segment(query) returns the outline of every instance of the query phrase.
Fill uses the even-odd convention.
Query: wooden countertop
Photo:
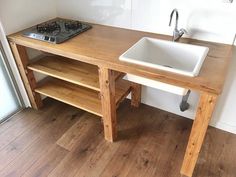
[[[10,42],[11,42],[31,48],[59,55],[81,61],[100,66],[127,73],[143,76],[147,78],[167,83],[186,88],[200,91],[204,91],[216,94],[220,94],[222,91],[227,72],[232,56],[232,46],[223,44],[202,41],[184,38],[179,42],[194,44],[209,47],[209,52],[200,71],[199,76],[195,77],[188,77],[159,70],[128,63],[119,60],[119,56],[123,53],[141,38],[144,37],[151,37],[160,39],[171,40],[171,36],[162,35],[119,28],[100,25],[93,25],[93,28],[61,44],[52,44],[24,37],[17,33],[8,36]]]

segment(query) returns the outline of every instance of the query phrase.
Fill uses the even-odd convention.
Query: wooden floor
[[[103,137],[103,127],[100,119],[93,115],[67,105],[51,100],[47,100],[43,109],[39,111],[35,111],[31,109],[27,109],[18,114],[11,119],[0,126],[0,177],[109,177],[180,177],[179,173],[188,137],[191,129],[192,121],[142,104],[139,109],[131,108],[128,100],[125,101],[118,110],[119,134],[119,140],[113,144],[105,141]],[[209,128],[206,139],[195,170],[194,177],[236,177],[236,135],[230,134],[214,128]]]

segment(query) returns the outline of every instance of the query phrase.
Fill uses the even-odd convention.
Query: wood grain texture
[[[22,79],[24,83],[25,87],[26,90],[32,106],[33,108],[38,109],[41,107],[42,107],[42,103],[41,98],[39,94],[34,92],[33,90],[35,89],[36,85],[36,83],[33,72],[32,71],[27,69],[27,67],[29,63],[29,59],[27,53],[26,48],[23,46],[18,45],[12,42],[10,44],[14,57],[20,73]]]
[[[196,168],[195,168],[193,176],[195,177],[202,176],[227,177],[231,177],[235,176],[236,172],[235,167],[236,161],[235,154],[236,141],[235,141],[229,136],[227,136],[227,132],[220,131],[211,127],[210,127],[207,132],[201,152],[199,156],[199,160],[197,162]],[[231,134],[234,138],[236,136],[232,134]]]
[[[199,104],[194,122],[188,143],[181,170],[181,174],[191,177],[201,149],[203,142],[208,126],[210,120],[216,103],[216,101],[217,97],[218,96],[202,92],[204,93],[201,93]]]
[[[30,111],[26,111],[28,112],[24,115],[27,117],[23,120],[25,121],[17,121],[11,126],[4,130],[5,131],[1,133],[0,136],[1,141],[0,142],[0,149],[4,149],[6,146],[8,144],[14,141],[16,138],[22,134],[23,134],[26,129],[29,129],[35,126],[39,120],[35,119],[35,117],[31,117],[27,116],[30,115]],[[4,129],[4,127],[2,128]]]
[[[35,92],[39,93],[52,98],[76,107],[92,113],[99,116],[102,116],[101,111],[101,102],[99,98],[99,93],[95,91],[87,89],[83,87],[60,80],[51,78],[49,79],[44,79],[35,90]]]
[[[40,177],[44,177],[48,175],[60,162],[65,156],[68,152],[66,149],[60,147],[60,146],[55,145],[51,147],[50,147],[48,151],[33,164],[27,171],[27,172],[22,175],[22,177],[33,177],[35,176]]]
[[[98,74],[98,67],[94,65],[89,64],[73,60],[68,60],[68,58],[62,57],[55,55],[49,55],[43,57],[28,65],[28,69],[44,74],[50,76],[70,82],[75,84],[98,91],[100,91],[99,81]],[[120,78],[123,74],[119,72],[115,72],[115,77],[116,79]]]
[[[141,102],[141,91],[142,85],[136,83],[132,83],[131,86],[131,105],[135,107],[139,107],[139,106]]]
[[[115,81],[114,72],[110,70],[107,68],[99,68],[99,77],[100,85],[101,93],[100,91],[101,96],[102,112],[104,127],[104,133],[105,139],[111,142],[112,142],[116,139],[117,135],[117,128],[116,111],[116,107],[115,94],[116,96],[115,89]]]
[[[31,132],[32,141],[30,138],[27,140],[31,142],[30,146],[28,146],[22,151],[19,149],[19,153],[12,159],[10,163],[6,164],[8,158],[11,158],[11,156],[6,156],[6,162],[2,162],[6,165],[0,172],[0,177],[7,176],[16,177],[21,176],[32,167],[33,164],[37,164],[42,158],[47,159],[54,158],[48,155],[48,151],[55,146],[57,139],[63,135],[67,129],[73,125],[78,119],[78,117],[72,115],[79,110],[74,110],[69,107],[65,107],[65,105],[60,103],[55,103],[54,101],[54,105],[46,104],[51,107],[44,110],[46,114],[41,114],[41,117],[35,117],[43,121],[45,121],[44,128],[40,127],[34,127],[34,133],[29,129],[25,126],[25,130]],[[15,149],[21,148],[19,147],[24,145],[24,144],[19,144],[11,148],[13,153]],[[33,117],[39,114],[35,112],[29,116]],[[35,167],[43,173],[44,169],[39,169],[41,168]],[[35,134],[38,134],[38,137],[34,140]],[[49,123],[47,123],[47,119],[50,119]],[[52,111],[48,111],[49,109],[53,109]],[[47,163],[45,160],[45,165]],[[24,141],[20,142],[24,143]]]
[[[129,81],[125,80],[124,81],[121,77],[120,79],[116,81],[115,86],[115,91],[116,107],[118,108],[120,104],[129,94],[131,91],[131,83]]]
[[[24,37],[19,33],[8,36],[9,40],[21,45],[43,51],[66,57],[107,68],[122,72],[129,73],[170,84],[190,89],[205,91],[218,94],[222,93],[223,86],[232,54],[232,46],[228,45],[203,41],[182,38],[179,42],[205,46],[210,49],[198,77],[188,77],[159,70],[128,63],[119,60],[119,56],[123,53],[141,38],[144,37],[150,37],[167,40],[171,40],[171,36],[143,32],[100,25],[94,24],[92,29],[71,39],[66,42],[59,45],[56,45],[40,41]]]
[[[55,119],[55,112],[57,112],[59,108],[63,108],[62,105],[58,107],[58,103],[54,103],[54,107],[50,102],[50,104],[46,103],[49,108],[46,108],[42,109],[36,113],[32,117],[33,110],[31,109],[27,109],[20,113],[19,116],[13,118],[19,118],[18,122],[14,122],[14,120],[10,120],[9,123],[13,122],[17,126],[11,126],[11,128],[9,128],[9,131],[5,131],[3,135],[6,140],[8,140],[8,144],[3,148],[1,148],[0,153],[1,158],[0,159],[0,171],[4,169],[4,167],[5,167],[12,162],[25,151],[37,141],[42,135],[42,133],[50,129],[51,124]],[[75,111],[71,109],[70,110],[72,115],[78,115],[81,111],[79,110]],[[0,136],[1,142],[5,140],[1,137]],[[5,126],[5,122],[1,127],[0,129]],[[11,137],[15,137],[12,140]],[[23,119],[20,118],[23,117]],[[54,116],[49,116],[52,115]]]
[[[70,82],[79,85],[95,90],[100,91],[98,75],[98,67],[96,66],[77,61],[73,60],[69,60],[63,57],[55,56],[45,56],[39,60],[29,65],[28,68],[34,71],[38,72]]]
[[[14,142],[7,144],[8,153],[4,156],[5,148],[0,150],[0,166],[2,167],[0,171],[1,177],[17,177],[22,176],[39,177],[70,177],[86,175],[91,175],[88,177],[125,177],[129,176],[136,177],[180,177],[179,171],[192,124],[191,120],[151,107],[141,104],[139,110],[130,106],[130,101],[126,100],[121,104],[117,113],[119,136],[119,140],[115,143],[109,143],[104,140],[103,135],[103,127],[100,120],[96,118],[97,116],[85,112],[70,106],[53,100],[47,99],[44,103],[45,107],[39,111],[28,109],[16,115],[6,123],[0,125],[0,130],[8,125],[9,131],[2,132],[6,137],[17,128],[14,124],[26,126],[19,127],[23,133],[16,137]],[[236,171],[235,167],[236,161],[236,135],[228,133],[212,127],[209,127],[194,173],[193,177],[235,177]],[[32,121],[28,118],[40,120],[32,125]],[[60,140],[61,144],[57,145]]]
[[[84,115],[81,120],[77,124],[77,126],[82,126],[85,124],[89,125],[84,127],[85,132],[84,133],[79,131],[77,131],[77,133],[82,135],[76,135],[74,140],[76,140],[75,142],[71,144],[71,142],[66,140],[67,141],[63,141],[63,139],[67,137],[61,137],[57,144],[60,140],[60,146],[73,149],[72,150],[72,151],[65,156],[65,157],[55,169],[50,172],[49,177],[73,177],[76,173],[90,156],[93,155],[93,152],[96,151],[98,145],[105,140],[102,132],[103,128],[100,121],[95,116],[91,114],[85,113],[85,117]],[[73,132],[75,127],[70,128],[65,134],[71,135],[71,131]]]
[[[115,79],[115,71],[123,73],[129,73],[170,84],[190,89],[197,90],[202,92],[198,112],[192,130],[182,168],[181,173],[191,177],[202,145],[209,121],[213,111],[216,95],[219,95],[222,91],[228,68],[232,55],[232,46],[228,45],[220,44],[189,39],[181,39],[180,42],[205,46],[210,48],[210,50],[197,77],[189,77],[149,68],[123,62],[118,59],[120,55],[130,47],[142,37],[152,37],[161,39],[170,40],[170,36],[147,33],[104,26],[100,25],[94,25],[92,29],[60,45],[55,45],[23,37],[19,33],[9,36],[9,40],[13,43],[22,46],[18,49],[16,48],[16,53],[22,50],[22,57],[14,56],[20,60],[27,57],[24,46],[50,53],[62,56],[67,57],[64,62],[73,63],[70,59],[80,61],[94,65],[99,68],[99,86],[94,86],[95,90],[100,88],[101,94],[96,96],[91,96],[88,90],[83,93],[81,98],[85,99],[86,95],[90,95],[92,100],[101,101],[102,105],[99,109],[99,104],[95,104],[91,106],[91,101],[84,102],[76,100],[77,94],[75,94],[78,90],[74,86],[70,86],[66,89],[61,85],[62,92],[55,97],[56,90],[52,84],[49,90],[51,97],[91,112],[98,115],[103,116],[105,137],[110,141],[114,141],[117,135],[116,114],[116,107],[124,98],[130,92],[125,89],[122,93],[117,93]],[[35,84],[33,74],[27,75],[24,70],[28,64],[28,59],[20,61],[23,75],[26,75],[25,85],[29,91],[29,95],[37,108],[37,94],[35,102],[34,93],[30,90],[34,90]],[[140,94],[141,90],[137,87],[131,104],[138,106],[140,99]],[[54,75],[52,71],[47,70],[47,74],[64,80],[71,81],[68,76],[62,76],[60,72]],[[81,84],[81,80],[77,83],[86,86],[86,82]],[[132,170],[126,175],[133,175]],[[32,80],[32,84],[29,86],[28,81]],[[92,88],[90,82],[87,87]],[[42,72],[42,68],[36,71]],[[79,72],[75,69],[71,69],[74,71]],[[116,95],[119,95],[118,100]],[[163,173],[168,175],[168,172]],[[158,160],[154,158],[154,161]]]
[[[35,93],[36,92],[49,97],[60,101],[66,103],[70,105],[84,110],[99,116],[102,117],[102,112],[101,99],[100,92],[88,89],[84,87],[60,80],[51,78],[46,78],[37,85],[39,86],[35,89]],[[129,82],[125,80],[119,79],[121,80],[117,80],[115,87],[116,91],[115,96],[115,103],[116,109],[119,105],[126,97],[130,92],[131,88],[131,86]]]
[[[78,140],[79,140],[83,139],[81,138],[87,135],[92,128],[94,128],[93,121],[94,123],[93,119],[87,118],[90,117],[90,116],[89,113],[83,113],[85,114],[81,116],[79,121],[78,121],[69,129],[67,131],[57,142],[57,144],[65,149],[69,150],[67,151],[74,151],[78,144]],[[91,117],[96,118],[96,116],[92,116]]]

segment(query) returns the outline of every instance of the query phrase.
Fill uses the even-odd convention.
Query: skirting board
[[[220,121],[216,123],[211,122],[213,123],[210,123],[210,126],[223,130],[227,132],[229,132],[235,134],[236,134],[236,126],[228,125],[230,124]]]

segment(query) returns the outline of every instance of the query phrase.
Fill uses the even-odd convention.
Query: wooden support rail
[[[102,112],[104,125],[104,129],[105,139],[111,142],[112,142],[116,139],[117,135],[117,128],[116,123],[117,125],[116,114],[115,94],[115,77],[114,72],[113,72],[107,68],[99,68],[99,75],[101,94]]]
[[[217,97],[217,95],[202,92],[200,98],[198,107],[195,119],[193,123],[192,129],[188,143],[181,170],[181,174],[190,177],[192,176],[201,148],[208,126],[209,123],[216,103]]]
[[[32,106],[35,109],[40,109],[38,108],[42,107],[42,103],[40,95],[38,93],[34,92],[34,90],[36,87],[36,83],[33,71],[29,70],[27,67],[29,63],[29,60],[28,55],[26,49],[26,47],[19,45],[13,42],[10,42],[10,45],[17,65],[22,79],[26,90]]]

